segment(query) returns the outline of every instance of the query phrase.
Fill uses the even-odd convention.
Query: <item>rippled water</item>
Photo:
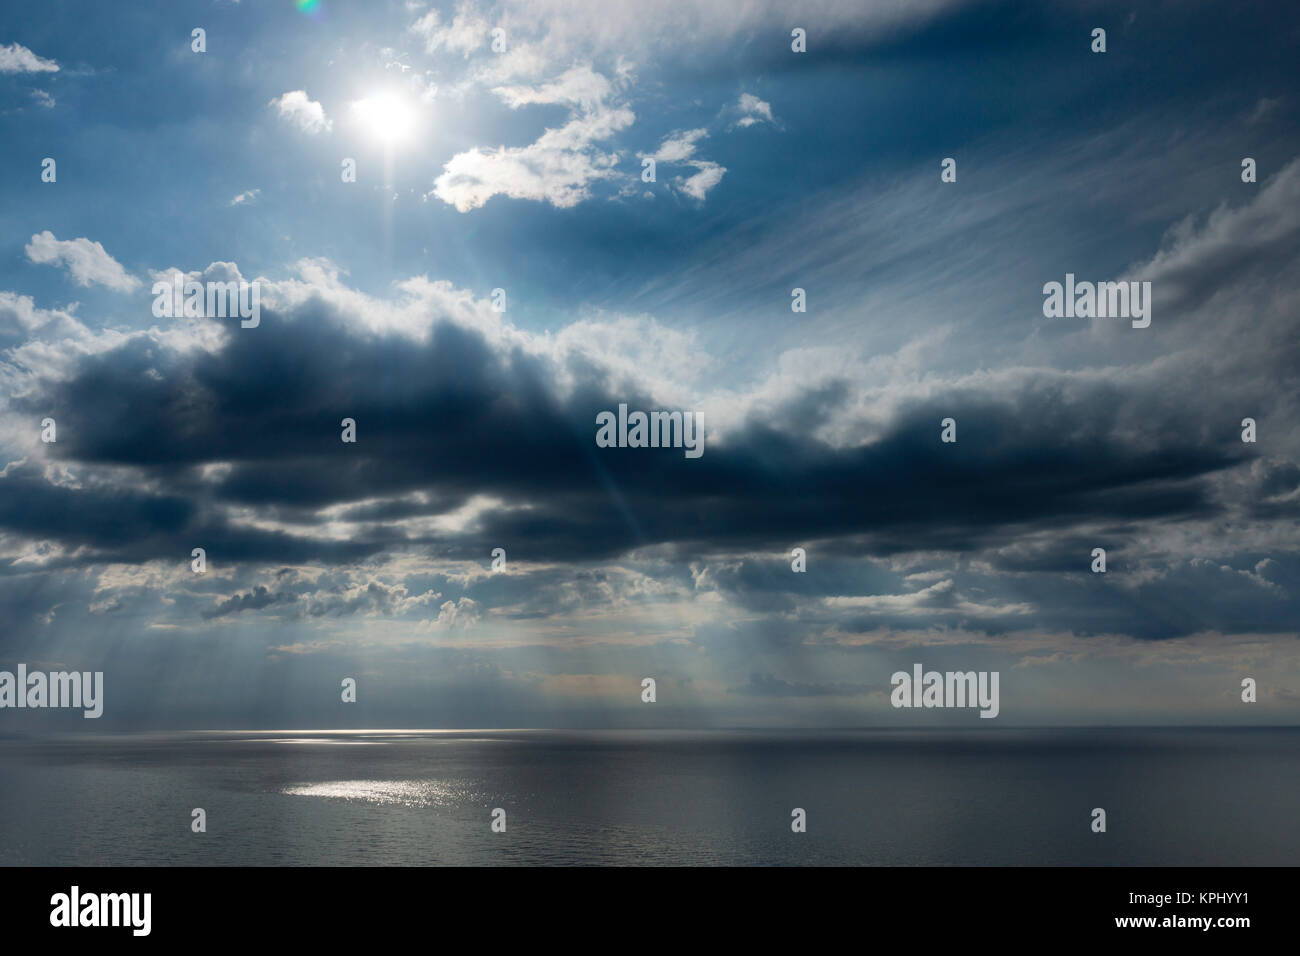
[[[162,734],[0,741],[0,862],[7,864],[919,864],[1294,864],[1300,860],[1300,828],[1294,816],[1300,789],[1300,729],[1170,730],[749,732],[433,732],[407,731]],[[1093,834],[1089,825],[1094,806],[1107,809],[1108,833]],[[190,832],[191,809],[207,811],[207,833]],[[791,809],[807,811],[807,833],[790,832]],[[490,830],[495,807],[506,811],[506,833]]]
[[[285,787],[280,792],[286,795],[352,800],[379,805],[399,805],[411,807],[450,806],[466,797],[467,793],[464,789],[430,781],[410,780],[339,780]]]

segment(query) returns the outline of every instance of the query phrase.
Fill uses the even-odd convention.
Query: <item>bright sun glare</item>
[[[372,138],[388,146],[393,146],[410,138],[415,126],[415,113],[399,95],[389,92],[381,92],[353,103],[353,113]]]

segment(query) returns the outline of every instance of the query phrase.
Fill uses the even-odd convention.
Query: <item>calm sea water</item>
[[[766,732],[651,732],[423,731],[215,733],[0,740],[0,863],[11,865],[251,864],[258,865],[724,864],[935,865],[1292,865],[1300,863],[1300,729],[1238,729]],[[507,810],[507,833],[491,833],[490,814],[496,806]],[[1107,809],[1108,833],[1090,832],[1093,807]],[[207,833],[190,832],[191,808],[207,810]],[[807,833],[791,833],[791,809],[807,810]]]

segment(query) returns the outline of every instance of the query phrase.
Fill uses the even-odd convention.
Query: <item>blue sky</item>
[[[900,666],[1001,670],[1006,723],[1294,722],[1300,711],[1300,479],[1296,401],[1300,156],[1293,58],[1300,18],[1278,4],[949,2],[640,4],[575,1],[290,3],[7,4],[0,50],[0,606],[9,622],[0,659],[106,671],[106,724],[141,726],[866,725],[973,717],[891,710],[888,675]],[[593,413],[619,405],[703,412],[708,451],[695,462],[667,450],[596,448]],[[151,284],[172,274],[259,282],[262,324],[155,317]],[[1043,286],[1065,277],[1152,282],[1153,325],[1043,317]],[[358,704],[339,705],[341,677],[359,678]],[[1238,701],[1243,676],[1260,681],[1259,704]],[[344,415],[359,422],[356,446],[337,441]],[[661,682],[653,708],[639,701],[643,676]],[[958,419],[959,442],[938,443],[943,417]],[[1106,576],[1087,571],[1096,546],[1111,555]],[[195,576],[188,554],[201,545],[212,568]],[[790,571],[791,548],[808,549],[808,573]],[[1245,416],[1260,422],[1257,444],[1239,440]],[[45,416],[58,420],[58,442],[39,441]],[[957,182],[940,182],[943,158],[957,159]],[[791,51],[791,29],[807,30],[807,53]],[[791,312],[791,289],[806,290],[807,312]],[[509,554],[504,573],[489,568],[494,546]],[[1089,49],[1095,27],[1107,30],[1106,53]],[[1241,181],[1242,158],[1256,160],[1257,182]],[[41,181],[43,158],[57,160],[57,181]],[[643,158],[656,158],[656,182],[641,181]]]

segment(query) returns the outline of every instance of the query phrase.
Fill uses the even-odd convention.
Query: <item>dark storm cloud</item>
[[[10,468],[0,500],[0,528],[41,540],[56,541],[70,548],[85,547],[87,553],[50,562],[47,567],[87,565],[111,561],[188,560],[192,547],[201,546],[226,560],[279,561],[353,561],[381,550],[382,544],[367,542],[334,542],[308,539],[274,531],[234,527],[200,506],[198,500],[174,492],[148,493],[131,488],[139,479],[82,483],[52,484],[40,475],[40,469],[31,463]]]
[[[504,541],[526,560],[590,560],[654,544],[682,543],[701,553],[743,547],[787,549],[793,543],[832,537],[858,553],[978,548],[1018,524],[1067,528],[1079,522],[1205,517],[1217,510],[1204,479],[1245,460],[1241,444],[1206,441],[1178,426],[1176,408],[1151,407],[1148,393],[1110,380],[1067,388],[1028,373],[1002,382],[997,393],[967,386],[905,405],[876,442],[835,448],[812,434],[846,400],[846,385],[832,381],[797,393],[763,420],[751,419],[693,461],[670,449],[599,449],[594,444],[596,412],[627,402],[631,408],[658,408],[650,396],[609,391],[593,368],[566,397],[560,397],[554,364],[519,350],[492,347],[483,334],[448,321],[436,323],[427,344],[394,335],[358,336],[318,301],[291,316],[265,312],[258,330],[236,330],[219,351],[169,352],[142,335],[83,360],[70,378],[20,402],[31,415],[52,408],[60,421],[60,440],[50,451],[61,464],[127,466],[159,491],[141,492],[112,471],[94,485],[52,487],[28,464],[9,477],[0,524],[15,531],[94,547],[97,554],[139,560],[183,554],[197,542],[230,560],[345,561],[397,547],[423,547],[453,557],[480,556]],[[415,533],[396,522],[406,516],[444,514],[478,493],[529,507],[486,511],[475,528],[457,533]],[[226,506],[258,506],[272,519],[306,523],[306,535],[235,526],[224,516]],[[310,533],[327,506],[346,506],[343,517],[372,522],[345,544]],[[940,419],[958,417],[959,442],[940,443]],[[1148,409],[1142,434],[1124,410],[1137,400]],[[356,419],[359,442],[340,442],[340,421]],[[199,467],[229,465],[202,479]]]
[[[120,548],[123,543],[165,538],[187,527],[197,510],[191,501],[176,495],[143,493],[125,484],[79,485],[69,482],[56,485],[47,480],[36,465],[29,463],[12,467],[4,480],[4,493],[0,495],[0,526],[21,533],[107,549]]]
[[[700,586],[718,589],[741,606],[751,610],[767,612],[787,612],[795,610],[809,599],[846,594],[865,595],[897,592],[902,589],[901,575],[887,570],[874,563],[863,566],[863,561],[829,558],[818,547],[805,548],[807,560],[816,573],[793,573],[789,554],[771,559],[749,558],[711,562]]]
[[[1294,462],[1282,460],[1261,460],[1254,463],[1246,481],[1247,497],[1253,515],[1262,520],[1300,520],[1300,467]]]
[[[599,449],[594,444],[594,415],[626,401],[632,409],[661,407],[635,387],[612,388],[608,370],[585,357],[553,358],[448,319],[434,322],[426,341],[371,329],[321,294],[281,311],[266,308],[259,328],[245,331],[232,321],[222,348],[175,351],[148,334],[82,357],[69,376],[36,386],[10,403],[33,420],[50,413],[60,421],[60,440],[45,451],[64,466],[102,466],[55,486],[31,463],[9,468],[0,526],[27,536],[89,547],[85,560],[172,558],[198,543],[229,561],[348,562],[402,548],[473,560],[508,542],[513,557],[531,561],[592,561],[655,545],[672,549],[677,559],[749,549],[779,552],[815,542],[825,556],[1002,549],[993,566],[1016,571],[1027,560],[1072,561],[1061,535],[1124,533],[1146,521],[1213,520],[1231,505],[1217,479],[1256,455],[1237,438],[1242,407],[1255,412],[1273,431],[1294,400],[1285,387],[1299,346],[1294,323],[1270,322],[1255,335],[1244,302],[1279,302],[1265,280],[1280,281],[1300,239],[1300,217],[1288,201],[1300,187],[1300,163],[1291,163],[1263,188],[1258,201],[1179,227],[1146,267],[1177,320],[1135,343],[1144,350],[1161,334],[1175,346],[1213,332],[1224,345],[1201,362],[1215,364],[1217,397],[1195,387],[1194,376],[1208,371],[1185,363],[1069,379],[1048,371],[1009,370],[980,384],[956,382],[895,403],[893,414],[866,444],[831,445],[816,435],[858,398],[850,379],[831,377],[810,381],[707,443],[704,457],[690,461],[674,450]],[[1294,464],[1273,455],[1241,484],[1235,504],[1265,518],[1293,513]],[[405,519],[451,514],[478,495],[502,500],[451,532],[414,528]],[[1236,296],[1219,332],[1219,310],[1198,309],[1186,283],[1207,274]],[[1057,544],[1020,560],[1013,549],[1026,530],[1056,532]],[[344,542],[319,532],[327,517],[357,523]],[[939,421],[950,416],[958,420],[959,442],[939,442]],[[357,420],[358,443],[339,441],[342,418]],[[235,508],[256,509],[262,527],[230,519]],[[753,590],[753,600],[775,611],[789,605]],[[1261,381],[1261,364],[1280,380]]]
[[[1036,608],[1034,615],[1004,622],[983,622],[984,629],[992,633],[1041,627],[1084,635],[1125,634],[1142,639],[1168,639],[1208,631],[1227,633],[1264,633],[1291,630],[1300,614],[1300,578],[1294,566],[1278,566],[1271,572],[1279,581],[1271,581],[1256,568],[1198,558],[1176,561],[1130,585],[1121,573],[1093,574],[1084,571],[1057,577],[1022,579],[1013,584],[989,582],[990,589],[1009,589]]]
[[[928,588],[899,589],[875,607],[859,607],[849,603],[803,602],[786,626],[793,632],[810,637],[831,629],[845,633],[864,635],[935,628],[949,629],[996,638],[1029,632],[1068,633],[1080,636],[1125,635],[1141,640],[1163,640],[1201,633],[1271,633],[1291,631],[1300,615],[1300,569],[1295,560],[1221,563],[1201,558],[1112,565],[1104,575],[1088,571],[1088,551],[1083,551],[1075,569],[1065,573],[1033,569],[1035,573],[1010,575],[953,570]]]
[[[1073,534],[1061,536],[1054,536],[1052,540],[1014,544],[986,554],[984,558],[995,571],[1042,574],[1051,573],[1071,573],[1090,570],[1093,549],[1100,547],[1105,549],[1108,569],[1124,571],[1124,557],[1127,542],[1137,529],[1134,525],[1117,526],[1113,525],[1104,527],[1089,535]]]

